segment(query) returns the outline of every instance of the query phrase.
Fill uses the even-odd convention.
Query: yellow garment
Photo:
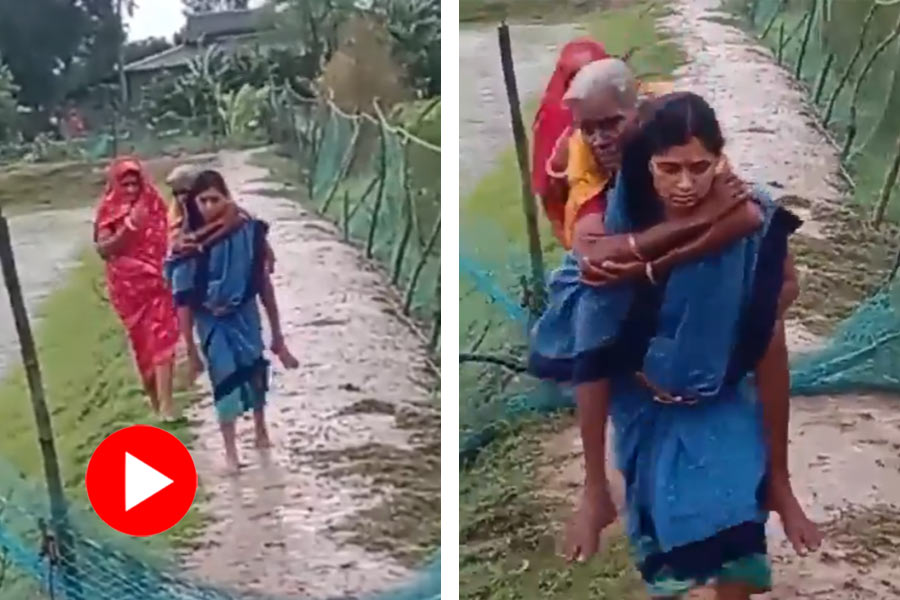
[[[569,139],[569,158],[566,172],[569,188],[568,197],[565,207],[563,228],[564,246],[568,249],[572,248],[575,221],[580,210],[585,204],[600,193],[610,180],[610,175],[597,165],[590,147],[584,139],[580,131],[576,129]]]
[[[575,221],[582,207],[589,201],[603,191],[610,179],[610,174],[605,172],[596,163],[590,148],[583,138],[580,131],[576,130],[569,140],[569,160],[566,172],[569,186],[569,191],[564,213],[563,234],[563,243],[567,250],[572,248]],[[639,94],[650,97],[671,93],[674,88],[673,82],[663,81],[643,82],[639,84]]]
[[[183,221],[183,212],[181,204],[176,200],[173,199],[170,204],[168,214],[169,242],[172,243],[177,235],[181,232]]]

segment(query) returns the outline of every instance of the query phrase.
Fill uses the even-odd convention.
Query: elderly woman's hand
[[[753,195],[750,186],[734,173],[726,160],[717,170],[708,199],[698,208],[698,216],[707,224],[715,223],[740,205],[753,200]]]

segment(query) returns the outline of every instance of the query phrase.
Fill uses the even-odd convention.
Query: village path
[[[797,557],[787,545],[777,516],[769,522],[770,552],[773,557],[776,586],[767,599],[818,598],[856,600],[879,600],[900,597],[900,560],[894,550],[900,542],[897,507],[900,503],[900,398],[863,395],[847,395],[839,397],[794,398],[792,402],[790,444],[792,478],[799,498],[815,520],[828,523],[829,536],[821,552],[804,558]],[[711,102],[723,126],[730,160],[743,177],[768,187],[776,199],[790,195],[808,201],[809,209],[791,208],[806,220],[799,234],[823,238],[823,224],[814,218],[815,209],[845,199],[836,151],[818,127],[801,89],[757,41],[731,24],[720,0],[672,0],[673,13],[663,24],[683,46],[689,61],[676,72],[676,87],[697,92]],[[555,497],[576,495],[581,479],[581,448],[577,429],[572,427],[545,440],[546,455],[555,467],[544,472],[548,492]],[[793,318],[788,324],[789,343],[793,352],[814,348],[820,341]],[[800,270],[801,288],[807,274]]]
[[[424,342],[398,315],[396,297],[383,276],[359,250],[340,241],[337,229],[306,211],[265,179],[269,172],[253,165],[250,152],[225,152],[218,161],[234,195],[248,211],[271,224],[269,238],[277,258],[274,280],[286,341],[301,363],[299,370],[287,371],[274,362],[267,414],[274,449],[264,454],[252,449],[252,423],[246,419],[238,424],[243,470],[237,478],[224,474],[221,439],[210,396],[188,410],[197,440],[191,449],[206,497],[198,503],[209,524],[183,557],[187,570],[205,581],[279,597],[302,598],[359,597],[409,582],[415,565],[397,556],[425,555],[411,538],[439,522],[439,407],[433,392],[437,379],[426,363]],[[433,508],[427,513],[406,511],[409,505]]]

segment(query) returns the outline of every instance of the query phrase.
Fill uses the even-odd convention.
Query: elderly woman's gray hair
[[[190,165],[179,165],[170,172],[166,179],[167,185],[172,189],[186,190],[191,188],[199,172],[198,169]]]
[[[620,59],[608,58],[589,63],[580,69],[573,79],[563,99],[567,103],[578,103],[586,101],[611,91],[622,108],[635,108],[638,98],[638,83],[633,72],[627,64]]]

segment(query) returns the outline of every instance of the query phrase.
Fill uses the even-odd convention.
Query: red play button
[[[190,508],[196,493],[198,478],[191,455],[182,443],[170,433],[156,427],[137,425],[120,430],[109,436],[95,450],[88,465],[85,482],[90,502],[98,516],[111,527],[120,532],[135,536],[151,536],[167,530],[179,522]]]

